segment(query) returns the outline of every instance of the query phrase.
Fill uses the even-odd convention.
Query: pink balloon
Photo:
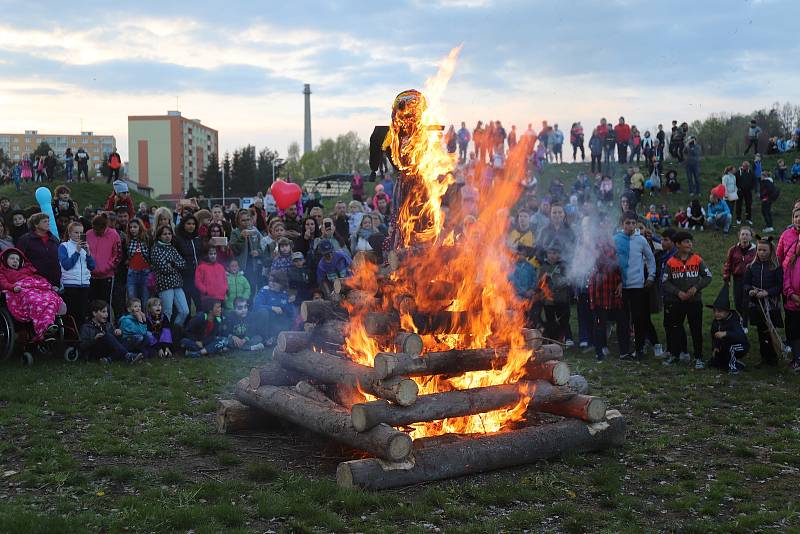
[[[296,203],[301,197],[302,192],[300,186],[294,183],[289,183],[282,181],[276,181],[271,188],[271,192],[279,209],[283,210]]]

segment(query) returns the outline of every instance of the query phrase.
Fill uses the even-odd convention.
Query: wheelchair
[[[79,337],[79,330],[73,318],[67,315],[56,317],[54,324],[58,327],[53,339],[33,341],[33,329],[31,323],[18,321],[11,314],[5,304],[5,296],[0,293],[0,360],[6,360],[16,353],[20,355],[23,365],[33,365],[35,357],[50,355],[58,355],[68,362],[76,362],[80,356],[78,351]]]

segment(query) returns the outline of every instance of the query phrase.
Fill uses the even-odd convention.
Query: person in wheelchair
[[[0,289],[5,295],[7,308],[15,320],[22,322],[32,322],[34,334],[32,342],[56,338],[59,328],[55,323],[57,315],[64,315],[66,311],[66,305],[48,280],[41,276],[21,251],[15,248],[9,248],[0,253]]]

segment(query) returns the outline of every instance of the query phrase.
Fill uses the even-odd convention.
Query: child
[[[273,258],[270,269],[270,273],[282,273],[287,274],[292,264],[292,260],[291,258],[293,250],[292,241],[286,237],[282,237],[278,239],[277,252]]]
[[[623,314],[623,306],[621,294],[618,290],[622,284],[622,280],[620,266],[616,256],[616,248],[612,242],[607,240],[598,244],[596,260],[588,279],[589,306],[593,314],[594,322],[594,332],[593,339],[597,363],[604,361],[609,352],[607,344],[608,326],[609,321],[615,321],[618,342],[621,354],[630,353],[630,335],[625,335],[625,327],[626,321]]]
[[[151,297],[147,302],[147,311],[146,316],[147,330],[153,335],[154,343],[152,349],[158,352],[159,357],[163,358],[172,356],[172,347],[173,341],[169,318],[162,313],[162,305],[159,297]]]
[[[253,318],[248,316],[248,310],[249,308],[247,299],[237,297],[234,301],[234,308],[226,313],[225,318],[225,331],[227,335],[228,343],[229,347],[247,351],[263,350],[264,346],[261,336],[251,334],[258,329],[253,323]]]
[[[665,228],[670,226],[671,222],[671,216],[666,204],[662,204],[660,208],[659,217],[660,215],[660,227]]]
[[[155,344],[155,338],[148,330],[146,317],[142,309],[142,302],[137,298],[128,299],[127,308],[128,314],[122,316],[119,324],[122,337],[122,343],[130,352],[145,352]],[[160,351],[160,356],[163,357],[163,351]]]
[[[126,255],[128,259],[126,286],[127,298],[137,298],[142,302],[147,302],[149,297],[148,282],[150,275],[150,265],[148,259],[150,255],[150,248],[148,235],[143,220],[134,217],[127,226],[127,238]]]
[[[113,187],[113,192],[107,199],[104,207],[104,211],[111,212],[116,212],[117,207],[124,207],[128,213],[131,220],[135,217],[135,211],[132,199],[130,195],[127,183],[121,180],[115,180],[112,185]]]
[[[744,332],[748,333],[749,304],[744,289],[744,279],[750,265],[756,257],[756,247],[752,242],[752,229],[747,226],[742,226],[739,231],[739,242],[729,248],[726,260],[723,265],[723,282],[728,283],[733,280],[733,294],[735,307],[741,318]]]
[[[208,298],[220,301],[224,301],[228,290],[228,284],[224,267],[217,260],[217,250],[214,246],[207,250],[197,268],[194,275],[195,285],[200,295],[201,301]]]
[[[22,236],[28,233],[28,229],[24,212],[21,210],[15,210],[12,214],[11,225],[9,233],[16,244]]]
[[[744,275],[743,286],[743,292],[749,299],[749,314],[757,328],[762,365],[777,365],[777,354],[772,342],[771,334],[766,319],[766,313],[775,328],[783,327],[782,317],[780,311],[780,296],[783,289],[783,271],[780,267],[775,252],[775,245],[772,237],[757,237],[757,243],[755,259],[750,263]],[[782,351],[782,346],[777,349]]]
[[[728,285],[724,283],[719,294],[713,305],[708,305],[713,311],[714,318],[711,325],[712,351],[712,356],[709,362],[710,366],[721,369],[727,369],[732,374],[737,374],[744,366],[739,360],[749,351],[749,342],[742,326],[740,317],[737,312],[731,310],[728,295]]]
[[[545,326],[545,336],[562,342],[571,339],[569,323],[570,317],[570,301],[571,293],[566,266],[560,257],[560,248],[552,246],[547,249],[546,262],[540,266],[539,287],[546,287],[544,298]]]
[[[670,193],[675,193],[680,190],[680,183],[678,180],[678,176],[676,170],[671,170],[667,172],[665,179],[666,186]]]
[[[519,243],[515,248],[517,254],[513,272],[509,277],[513,285],[518,298],[524,303],[530,304],[536,291],[538,276],[536,269],[528,259],[528,247]],[[530,307],[528,315],[528,324],[534,324],[532,311],[534,307]]]
[[[102,300],[93,300],[89,306],[91,320],[81,326],[79,351],[90,358],[96,357],[103,363],[109,363],[115,359],[123,359],[131,364],[138,362],[143,358],[143,354],[129,352],[115,336],[119,336],[123,333],[118,329],[114,330],[108,320],[108,304]]]
[[[761,210],[766,226],[763,231],[766,233],[774,232],[772,210],[772,205],[778,198],[778,191],[771,176],[768,172],[764,172],[761,177],[760,184],[761,185],[760,190]]]
[[[291,257],[292,261],[292,265],[288,272],[288,278],[289,288],[295,296],[295,302],[302,302],[311,298],[311,290],[310,273],[308,269],[305,265],[305,258],[301,252],[294,252]]]
[[[794,183],[800,181],[800,158],[796,158],[791,168],[791,181]]]
[[[95,262],[86,243],[83,225],[77,222],[71,222],[67,228],[68,240],[62,243],[58,249],[59,262],[61,267],[61,282],[64,289],[62,294],[68,313],[73,319],[76,325],[81,325],[87,319],[87,306],[89,299],[90,283],[91,279],[90,275],[95,267]]]
[[[666,262],[662,276],[664,300],[664,318],[669,342],[667,346],[681,352],[677,358],[672,350],[671,355],[663,364],[672,365],[679,361],[689,362],[686,333],[683,324],[687,319],[692,337],[695,369],[705,369],[702,353],[702,312],[703,308],[701,292],[711,281],[711,272],[699,255],[693,253],[692,234],[682,231],[675,234],[674,242],[679,250]]]
[[[689,219],[687,213],[683,210],[679,210],[675,216],[675,223],[677,227],[684,229],[689,229]]]
[[[323,240],[318,246],[318,251],[321,256],[317,269],[317,282],[327,295],[335,291],[335,281],[341,279],[348,278],[352,275],[351,266],[352,262],[348,256],[342,251],[338,251],[334,252],[332,244],[327,240]]]
[[[228,264],[227,279],[227,291],[225,297],[225,308],[229,310],[234,309],[234,301],[238,298],[242,298],[249,301],[251,296],[251,287],[249,282],[244,273],[239,270],[239,261],[233,257]]]
[[[696,230],[699,225],[700,231],[703,231],[706,218],[706,212],[701,206],[699,200],[695,198],[691,202],[687,209],[686,213],[688,220],[688,225],[692,230]]]
[[[277,334],[281,331],[289,329],[293,322],[294,316],[294,309],[290,301],[290,297],[286,289],[287,283],[286,274],[276,273],[269,278],[269,285],[262,288],[254,298],[253,311],[256,316],[256,324],[266,325],[266,329],[262,329],[267,345],[274,345]]]
[[[12,173],[12,178],[14,182],[16,191],[18,192],[21,191],[22,171],[22,165],[18,162],[13,166]]]
[[[609,176],[604,175],[601,180],[599,186],[599,202],[607,203],[611,204],[613,201],[613,182]]]
[[[651,204],[648,211],[645,216],[645,218],[653,227],[657,227],[661,225],[660,221],[661,217],[660,213],[656,209],[656,204]]]
[[[203,302],[204,312],[196,314],[190,321],[185,331],[185,336],[180,343],[181,347],[185,349],[187,357],[196,358],[200,356],[222,352],[226,350],[229,342],[225,334],[224,319],[222,312],[222,302],[218,300],[207,299]]]
[[[15,248],[9,248],[0,253],[0,289],[5,294],[7,307],[12,316],[18,321],[25,322],[32,322],[34,333],[33,341],[39,341],[45,339],[55,339],[55,335],[58,331],[58,326],[54,324],[57,315],[64,315],[67,307],[46,278],[41,276],[21,251]]]
[[[730,203],[734,203],[738,198],[738,189],[736,183],[736,178],[733,166],[727,166],[722,177],[721,182],[725,189],[724,199]]]
[[[788,173],[788,169],[784,159],[778,159],[777,166],[774,172],[775,176],[781,183],[785,183],[789,182]]]
[[[78,209],[77,205],[70,197],[71,189],[65,185],[61,185],[55,189],[56,198],[52,202],[52,207],[55,218],[57,220],[64,217],[72,221],[77,220],[78,216]]]

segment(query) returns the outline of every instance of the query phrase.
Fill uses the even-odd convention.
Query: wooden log
[[[451,333],[457,333],[464,328],[468,321],[469,316],[468,312],[448,311],[436,311],[434,312],[417,312],[411,314],[418,333],[427,334],[444,332]],[[363,320],[366,332],[373,336],[392,334],[399,329],[400,320],[398,314],[387,312],[369,312],[364,315]]]
[[[336,319],[346,319],[348,315],[345,310],[333,302],[326,300],[313,300],[302,302],[300,308],[300,314],[304,322],[320,323],[327,320]]]
[[[392,488],[472,474],[529,463],[558,456],[568,452],[586,452],[622,445],[625,438],[625,421],[618,411],[609,411],[606,415],[607,420],[600,423],[590,424],[574,419],[567,419],[551,424],[457,440],[452,443],[415,450],[412,461],[390,464],[373,458],[344,462],[337,467],[337,482],[340,487],[376,490]]]
[[[294,387],[294,388],[299,394],[321,403],[325,403],[338,406],[336,403],[316,387],[307,381],[299,381]]]
[[[528,406],[538,411],[571,418],[577,418],[589,422],[595,423],[603,420],[607,407],[607,403],[604,399],[597,397],[577,394],[570,399],[558,402],[552,402],[545,400],[538,402],[534,395],[534,401],[533,406]]]
[[[544,380],[530,381],[523,381],[515,383],[444,392],[420,396],[412,406],[406,407],[397,406],[382,400],[366,402],[353,405],[351,409],[351,419],[355,428],[361,431],[381,423],[397,426],[476,414],[504,408],[513,408],[523,397],[531,397],[528,408],[551,413],[571,411],[560,415],[567,415],[596,423],[597,410],[605,405],[578,402],[574,406],[570,401],[578,395],[569,386],[555,386]],[[564,408],[552,407],[564,405]]]
[[[398,352],[415,355],[420,355],[424,348],[423,340],[419,334],[406,332],[400,332],[395,338],[395,342],[398,348]]]
[[[525,378],[529,380],[545,380],[556,385],[564,385],[568,383],[571,374],[569,367],[565,362],[557,361],[550,361],[540,362],[535,360],[528,363],[525,367]]]
[[[533,329],[523,328],[522,332],[528,348],[537,349],[542,345],[542,339],[543,337],[541,331],[537,329]]]
[[[535,361],[540,362],[555,360],[561,360],[563,357],[563,347],[558,344],[541,344],[538,349],[534,349],[534,357]]]
[[[339,383],[356,388],[366,393],[406,406],[416,401],[418,390],[417,384],[412,380],[404,378],[388,381],[382,381],[375,378],[372,368],[326,353],[307,350],[296,353],[275,353],[274,357],[281,365],[317,379],[324,383]]]
[[[581,394],[587,394],[589,390],[589,385],[587,380],[581,375],[574,374],[570,376],[568,383],[569,387],[573,389],[576,393]]]
[[[233,399],[222,399],[218,401],[215,422],[216,432],[223,434],[235,433],[241,431],[259,429],[270,425],[274,420],[262,411],[243,404],[237,400]]]
[[[260,409],[272,415],[280,417],[314,432],[320,433],[347,445],[390,461],[400,461],[406,459],[412,451],[412,441],[410,436],[387,425],[380,425],[362,433],[357,432],[352,426],[348,412],[326,403],[317,402],[296,392],[293,388],[270,386],[263,386],[257,389],[248,388],[246,382],[240,382],[236,388],[236,397],[243,403]]]
[[[308,348],[312,343],[313,336],[310,332],[288,331],[283,331],[278,334],[276,344],[276,350],[280,352],[296,352]]]
[[[488,370],[502,368],[506,361],[507,349],[465,349],[424,353],[420,356],[403,353],[378,353],[373,362],[375,377],[381,379],[393,376],[426,376],[431,375],[461,373],[469,371]]]
[[[321,324],[318,324],[312,331],[314,340],[319,342],[337,346],[343,346],[345,342],[348,324],[344,321],[338,320],[328,320]]]
[[[268,361],[263,366],[251,369],[249,380],[249,386],[255,389],[264,385],[285,386],[294,386],[299,381],[307,379],[308,377],[300,373],[285,368],[275,361]]]

